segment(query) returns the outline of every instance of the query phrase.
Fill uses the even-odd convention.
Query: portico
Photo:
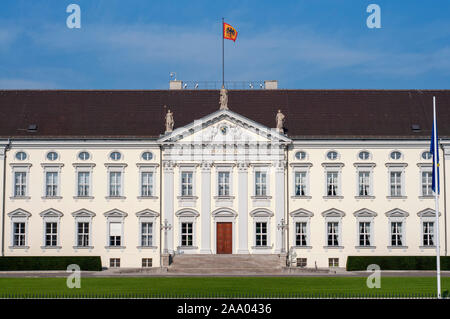
[[[277,130],[268,128],[227,109],[223,109],[162,136],[158,142],[163,150],[162,160],[163,166],[163,188],[165,192],[163,198],[162,209],[169,223],[174,226],[167,232],[168,252],[207,254],[226,253],[240,254],[259,253],[280,253],[283,239],[282,234],[276,227],[286,215],[286,200],[284,191],[286,162],[285,149],[291,141]],[[199,213],[191,222],[176,217],[176,212],[187,206]],[[259,219],[249,213],[254,210],[269,212],[262,228],[257,230],[254,221]],[[265,239],[255,242],[256,231],[263,231],[258,235]],[[188,238],[191,245],[185,246],[187,242],[177,243],[182,238]]]

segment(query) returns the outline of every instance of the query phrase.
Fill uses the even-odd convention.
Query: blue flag
[[[431,138],[430,152],[433,156],[432,177],[432,189],[436,194],[435,167],[435,162],[436,160],[437,174],[437,193],[439,194],[440,190],[439,181],[439,156],[438,139],[438,135],[435,112],[433,112],[433,122]],[[435,139],[434,133],[436,130],[436,137]],[[436,149],[436,155],[434,151],[434,150]]]

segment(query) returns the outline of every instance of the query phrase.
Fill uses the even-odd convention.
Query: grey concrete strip
[[[366,277],[370,274],[369,272],[359,271],[350,272],[344,271],[324,273],[312,272],[291,273],[289,274],[277,272],[275,273],[259,273],[244,271],[240,273],[231,273],[227,272],[213,273],[188,273],[176,272],[178,273],[164,272],[131,271],[123,272],[107,270],[99,272],[82,272],[81,277],[95,277],[99,278],[116,277],[202,277]],[[0,278],[51,278],[66,277],[70,274],[64,271],[19,271],[9,272],[1,271]],[[380,276],[393,277],[432,277],[436,276],[436,271],[382,271]],[[442,277],[450,277],[450,270],[441,272]]]

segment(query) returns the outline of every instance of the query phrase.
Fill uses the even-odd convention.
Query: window
[[[434,222],[423,222],[423,246],[434,246]]]
[[[25,152],[21,151],[19,153],[18,151],[15,155],[15,158],[20,161],[26,160],[27,158],[27,154]]]
[[[391,151],[390,158],[394,160],[398,160],[401,159],[402,155],[399,151],[393,151],[392,153]]]
[[[13,246],[17,247],[26,245],[26,234],[25,230],[26,224],[25,222],[14,222],[13,225]]]
[[[77,246],[80,247],[88,247],[89,245],[89,222],[77,222]]]
[[[296,246],[307,246],[307,222],[296,222],[295,227],[295,228],[296,234],[295,232],[296,240]]]
[[[422,171],[422,196],[432,196],[432,172],[428,171]]]
[[[193,196],[193,172],[182,172],[181,175],[181,196]]]
[[[359,187],[358,185],[359,192],[358,195],[361,196],[369,196],[371,195],[370,184],[370,172],[364,171],[360,171],[358,174]]]
[[[185,222],[181,224],[181,246],[193,246],[193,223],[185,223]]]
[[[57,228],[58,223],[56,222],[45,222],[45,246],[49,247],[56,246],[57,246],[57,241],[58,237]]]
[[[53,152],[48,152],[46,157],[47,157],[48,160],[53,161],[54,161],[58,159],[58,155],[57,153],[52,151]]]
[[[329,267],[331,268],[335,267],[339,267],[339,258],[328,258]]]
[[[141,157],[142,157],[143,160],[148,161],[153,159],[153,155],[152,153],[147,151],[148,152],[144,152]]]
[[[306,152],[302,151],[299,151],[295,153],[295,158],[298,160],[302,160],[306,159]]]
[[[403,246],[403,231],[402,233],[403,223],[401,222],[391,222],[391,246]]]
[[[398,171],[392,171],[394,172],[390,172],[390,196],[395,197],[403,196],[402,195],[402,172]]]
[[[122,223],[118,222],[110,222],[109,225],[109,246],[121,246],[122,242]]]
[[[116,151],[114,153],[113,151],[110,155],[110,159],[116,161],[121,159],[121,153]]]
[[[432,158],[432,156],[431,152],[427,151],[426,151],[424,152],[423,152],[421,156],[423,158],[421,159],[428,160]]]
[[[359,246],[371,246],[371,222],[359,222]]]
[[[327,172],[327,196],[338,196],[338,172]]]
[[[153,196],[153,172],[141,172],[141,196],[144,197],[148,197]]]
[[[338,153],[335,151],[329,151],[327,154],[327,158],[330,160],[336,160],[338,157]]]
[[[267,172],[257,171],[255,173],[255,196],[266,196],[267,194]]]
[[[307,266],[307,258],[297,258],[297,264],[296,262],[297,267],[304,268]]]
[[[46,175],[46,185],[45,196],[48,197],[54,197],[58,196],[58,172],[46,172],[45,177]]]
[[[90,172],[80,171],[77,175],[78,183],[78,187],[77,196],[80,197],[86,197],[90,196]]]
[[[83,161],[91,159],[90,158],[90,154],[88,152],[84,151],[83,151],[78,154],[78,158]]]
[[[255,241],[256,246],[267,246],[267,222],[256,222],[255,224],[255,228],[256,242]]]
[[[145,247],[149,247],[152,246],[153,242],[153,223],[149,222],[142,222],[141,225],[141,246]]]
[[[339,246],[339,222],[328,222],[327,225],[327,245],[330,246]]]
[[[370,157],[370,153],[366,151],[361,151],[360,153],[359,151],[358,157],[359,159],[364,160],[368,160]]]
[[[142,258],[142,268],[148,268],[152,267],[152,258]]]
[[[120,266],[120,258],[110,258],[110,267],[113,268],[119,268]]]
[[[122,194],[122,188],[121,184],[122,180],[122,172],[110,172],[109,175],[110,178],[109,183],[110,183],[109,188],[109,196],[112,197],[120,197]]]
[[[307,194],[307,180],[306,182],[307,173],[305,172],[295,172],[295,196],[306,196]]]
[[[17,197],[22,197],[26,196],[27,186],[27,172],[15,172],[14,175],[14,196]]]
[[[230,196],[230,173],[228,172],[219,172],[218,175],[218,196]]]

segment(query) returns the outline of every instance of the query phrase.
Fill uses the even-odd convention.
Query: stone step
[[[266,270],[271,269],[281,269],[282,263],[278,255],[198,255],[200,254],[191,255],[185,254],[187,255],[177,255],[173,258],[173,262],[169,268],[170,269],[178,269],[182,270],[191,269],[258,269],[262,268]]]

